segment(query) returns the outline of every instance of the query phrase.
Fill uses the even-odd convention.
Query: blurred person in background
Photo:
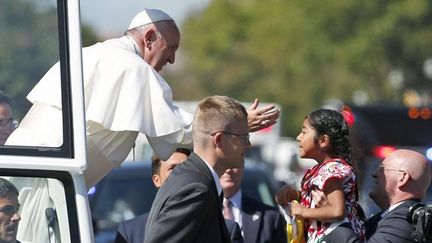
[[[20,205],[18,201],[18,191],[16,187],[10,182],[4,178],[0,178],[0,243],[21,243],[16,239],[19,223],[21,218],[18,212]]]
[[[10,135],[18,125],[18,123],[13,117],[11,101],[10,99],[4,92],[0,91],[0,145],[4,145],[6,141]]]
[[[287,239],[285,227],[285,221],[277,209],[257,201],[242,193],[241,188],[241,183],[243,176],[244,166],[227,169],[224,174],[220,177],[220,181],[223,191],[224,196],[223,209],[222,211],[226,219],[235,220],[240,226],[245,242],[252,243],[254,242],[259,243],[269,242],[278,243],[286,243]]]

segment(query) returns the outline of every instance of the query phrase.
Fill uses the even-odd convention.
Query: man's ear
[[[223,134],[219,132],[220,133],[216,133],[213,137],[213,143],[215,147],[220,148],[222,147],[222,140]]]
[[[398,180],[397,183],[399,187],[400,187],[407,184],[409,180],[410,176],[407,171],[406,173],[404,170],[404,172],[400,172],[401,175],[398,176]]]
[[[144,35],[144,44],[147,49],[151,49],[151,45],[157,38],[156,32],[152,29],[149,29]]]
[[[155,187],[159,188],[161,187],[161,183],[160,176],[158,175],[152,175],[152,180],[155,186]]]

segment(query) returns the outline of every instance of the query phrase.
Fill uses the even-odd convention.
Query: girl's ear
[[[318,141],[321,149],[325,151],[326,151],[330,148],[331,144],[331,143],[330,139],[328,135],[325,134],[320,136]]]

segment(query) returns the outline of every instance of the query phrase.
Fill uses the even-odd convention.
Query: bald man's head
[[[400,163],[400,168],[408,173],[410,177],[410,179],[406,185],[406,191],[413,194],[416,198],[420,199],[424,197],[427,190],[430,184],[431,180],[431,168],[425,156],[417,152],[410,150],[402,149],[393,152],[390,156],[398,163]]]
[[[372,176],[375,180],[375,184],[373,189],[369,195],[381,209],[386,209],[390,206],[404,200],[413,199],[423,199],[431,181],[431,168],[425,156],[417,152],[411,150],[401,149],[393,152],[386,158],[382,162],[379,168],[374,172]]]

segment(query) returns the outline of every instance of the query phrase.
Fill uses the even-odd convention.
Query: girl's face
[[[303,123],[302,125],[302,129],[300,133],[296,138],[299,143],[299,156],[302,158],[306,158],[313,159],[317,160],[319,156],[320,152],[320,148],[317,139],[317,133],[315,129],[311,126],[308,118],[306,118]]]

